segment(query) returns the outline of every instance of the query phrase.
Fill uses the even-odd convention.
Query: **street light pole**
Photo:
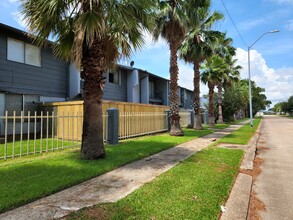
[[[251,128],[253,127],[253,123],[252,106],[252,93],[251,82],[251,78],[250,61],[250,51],[251,49],[257,41],[259,41],[264,35],[272,33],[276,33],[280,31],[278,30],[271,30],[273,31],[266,32],[261,35],[258,39],[254,41],[255,42],[250,45],[252,46],[248,46],[248,69],[249,85],[249,103],[250,119],[250,124]]]

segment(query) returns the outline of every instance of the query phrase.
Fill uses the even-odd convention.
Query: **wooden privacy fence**
[[[18,157],[25,155],[36,154],[68,148],[80,147],[82,135],[83,115],[83,101],[78,102],[44,103],[41,107],[43,111],[31,113],[29,111],[26,116],[22,111],[19,116],[14,112],[10,116],[7,111],[5,116],[0,116],[1,139],[0,148],[0,159],[4,159]],[[103,137],[105,142],[114,144],[118,142],[118,139],[123,139],[150,134],[167,131],[169,126],[168,123],[168,106],[161,106],[130,103],[103,101]],[[193,123],[193,113],[187,110],[180,112],[180,118],[181,126],[185,127]],[[115,135],[115,143],[110,140],[114,140]]]
[[[119,113],[119,139],[123,139],[141,135],[144,135],[168,130],[167,126],[166,111],[168,108],[168,106],[162,106],[146,104],[132,103],[125,102],[107,101],[102,101],[102,110],[104,115],[107,115],[107,109],[114,108],[118,109]],[[71,102],[61,102],[47,103],[42,105],[42,108],[47,111],[53,111],[59,114],[71,115],[75,115],[77,113],[83,115],[83,101],[73,101]],[[66,121],[64,125],[59,127],[61,133],[65,128],[67,134],[70,127]],[[81,140],[82,130],[81,125],[78,129],[78,140]],[[104,132],[107,128],[107,125],[104,121]],[[82,125],[81,118],[77,124]]]
[[[123,112],[119,114],[119,139],[123,139],[138,136],[167,131],[168,129],[167,113],[166,112],[162,113],[158,112]]]
[[[181,110],[179,113],[180,119],[180,123],[181,127],[187,127],[191,125],[192,123],[191,118],[191,114],[195,114],[191,111],[185,110]]]
[[[76,113],[70,112],[72,113],[66,112],[58,112],[60,113],[56,113],[55,119],[55,131],[56,129],[55,135],[57,138],[74,139],[81,141],[82,139],[82,132],[83,126],[82,128],[83,122],[83,113],[77,112]],[[108,117],[107,112],[104,112],[102,116],[103,120],[103,135],[104,141],[106,141],[107,135],[107,124]],[[55,114],[53,111],[52,114]]]
[[[102,112],[106,112],[108,108],[116,108],[118,109],[120,113],[125,112],[160,112],[160,113],[164,112],[170,108],[168,106],[164,106],[145,104],[133,103],[125,102],[107,101],[103,101],[102,104]],[[83,101],[70,101],[68,102],[58,102],[46,103],[41,106],[41,108],[45,110],[43,111],[65,112],[71,114],[78,112],[82,114],[83,114]]]
[[[4,134],[1,139],[0,148],[0,159],[4,159],[25,156],[23,155],[40,154],[46,152],[59,150],[69,148],[81,147],[81,140],[83,119],[83,115],[80,113],[76,113],[71,115],[68,113],[40,112],[38,115],[36,111],[32,114],[28,111],[28,115],[24,115],[22,111],[20,116],[13,112],[13,116],[9,116],[7,111],[4,116],[0,116],[0,121],[4,129]],[[118,139],[123,139],[166,131],[168,130],[167,113],[151,112],[123,112],[118,115],[117,119],[114,123],[117,127],[118,135]],[[106,111],[103,115],[103,135],[105,143],[108,137],[108,132],[114,132],[108,129],[109,122],[113,124],[113,121]]]

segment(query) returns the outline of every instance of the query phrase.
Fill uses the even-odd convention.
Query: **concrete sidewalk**
[[[75,186],[31,203],[7,212],[0,215],[0,220],[20,220],[24,219],[39,220],[60,218],[68,214],[72,211],[75,211],[85,207],[92,206],[96,204],[108,202],[114,202],[126,196],[135,190],[173,167],[182,161],[208,146],[214,141],[240,128],[240,127],[247,122],[244,122],[239,125],[232,125],[228,128],[177,146],[159,153],[132,163],[119,168],[107,173]]]

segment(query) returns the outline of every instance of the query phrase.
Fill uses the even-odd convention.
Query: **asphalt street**
[[[293,118],[280,117],[276,116],[264,116],[261,131],[261,140],[258,141],[264,147],[269,149],[261,150],[258,156],[264,160],[261,166],[262,172],[257,178],[254,185],[254,190],[257,194],[259,199],[265,204],[266,210],[261,212],[260,215],[263,220],[293,220]]]

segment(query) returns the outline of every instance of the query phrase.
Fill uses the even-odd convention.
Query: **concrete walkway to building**
[[[280,220],[278,219],[287,220],[293,220],[293,144],[293,119],[284,117],[272,116],[264,116],[260,139],[257,146],[263,145],[257,155],[264,161],[260,167],[262,171],[254,183],[253,189],[257,194],[258,198],[264,203],[265,209],[260,214],[263,220]]]
[[[119,168],[107,173],[75,186],[31,203],[7,212],[0,215],[0,220],[23,220],[21,219],[38,220],[53,219],[62,217],[73,211],[86,207],[101,203],[110,202],[114,202],[126,196],[135,190],[173,167],[182,161],[208,146],[219,138],[220,138],[240,128],[247,121],[237,125],[233,125],[228,128],[177,146],[159,153],[132,163]]]

